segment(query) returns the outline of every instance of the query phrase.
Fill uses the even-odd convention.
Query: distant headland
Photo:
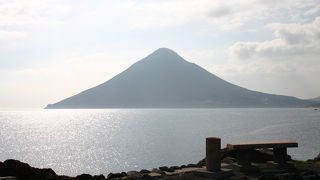
[[[224,108],[233,107],[239,107],[243,108],[250,107],[305,107],[311,104],[311,101],[289,96],[269,94],[250,90],[230,83],[220,78],[197,65],[189,62],[185,60],[175,52],[167,48],[160,48],[141,60],[135,63],[127,69],[109,80],[95,87],[91,88],[53,104],[48,104],[46,109],[75,108],[209,108],[220,107]]]

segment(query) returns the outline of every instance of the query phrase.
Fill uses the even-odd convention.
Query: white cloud
[[[69,6],[60,4],[51,0],[0,0],[0,40],[4,40],[11,41],[9,40],[25,37],[32,33],[32,29],[39,28],[37,27],[57,24],[62,22],[60,15],[65,13],[69,10]]]
[[[210,70],[233,82],[240,85],[251,89],[273,93],[297,96],[303,98],[308,98],[318,96],[320,91],[320,85],[318,82],[318,78],[320,70],[320,17],[316,17],[312,23],[298,24],[299,23],[283,24],[277,23],[266,26],[274,32],[274,39],[261,42],[239,42],[235,43],[228,49],[231,56],[231,63],[223,65],[210,67]]]
[[[300,60],[311,60],[318,59],[320,55],[320,17],[317,17],[312,23],[308,24],[270,24],[268,27],[272,29],[274,32],[275,39],[262,42],[239,42],[234,44],[230,47],[230,51],[232,55],[238,59],[243,60],[260,60],[264,59],[269,60],[293,60],[291,59]]]
[[[22,38],[26,36],[26,33],[25,32],[13,31],[6,31],[0,30],[0,40],[3,39],[17,39]]]
[[[93,20],[99,19],[99,17],[105,17],[104,21],[100,23],[108,23],[110,18],[118,18],[118,22],[111,21],[114,26],[118,26],[136,29],[161,28],[184,25],[189,23],[200,22],[211,25],[215,28],[228,29],[232,29],[254,21],[259,21],[273,19],[293,18],[302,17],[305,12],[304,8],[309,9],[318,4],[317,0],[290,0],[276,1],[254,0],[244,0],[240,1],[234,0],[223,1],[217,0],[184,0],[162,1],[146,1],[126,0],[113,2],[107,1],[97,7],[91,15],[97,17]]]
[[[133,0],[113,1],[109,0],[105,1],[97,1],[86,3],[75,3],[71,1],[53,0],[4,0],[0,5],[0,26],[14,28],[24,28],[35,25],[46,25],[50,24],[63,23],[71,29],[76,29],[106,27],[117,30],[130,29],[140,29],[161,28],[174,27],[192,23],[201,23],[213,29],[226,29],[230,30],[252,22],[260,22],[264,20],[289,18],[296,16],[303,17],[303,13],[308,14],[313,14],[318,11],[314,7],[318,4],[317,0],[290,0],[276,1],[254,0],[241,0],[243,1],[233,0],[224,1],[218,0],[200,0],[196,1],[192,0],[154,1],[141,1]],[[71,16],[65,16],[67,12]]]
[[[0,26],[17,26],[44,23],[44,24],[53,22],[52,16],[56,16],[60,14],[60,13],[64,13],[68,10],[68,6],[64,5],[58,4],[51,0],[3,0],[0,4]]]
[[[316,14],[320,12],[320,6],[319,5],[317,6],[312,8],[306,11],[306,12],[303,14],[307,16]]]

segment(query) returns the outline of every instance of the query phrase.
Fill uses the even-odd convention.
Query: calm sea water
[[[164,165],[178,165],[196,162],[204,157],[205,151],[205,137],[214,136],[222,138],[223,147],[226,143],[241,142],[287,140],[298,141],[300,148],[290,148],[288,153],[297,159],[306,159],[315,157],[320,151],[320,110],[307,109],[133,109],[89,110],[51,110],[29,111],[0,111],[0,161],[12,158],[26,162],[33,166],[51,168],[60,174],[73,175],[85,173],[106,175],[110,172],[117,172],[143,169],[150,169]]]

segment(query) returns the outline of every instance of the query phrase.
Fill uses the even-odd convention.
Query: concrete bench
[[[247,143],[239,143],[227,144],[227,148],[230,150],[236,150],[238,151],[237,156],[238,164],[243,165],[243,166],[250,165],[250,153],[247,153],[246,150],[258,149],[265,148],[273,148],[274,163],[275,162],[280,164],[284,164],[286,162],[287,152],[287,148],[295,147],[299,147],[297,142],[283,141],[275,141],[273,142],[267,142]]]

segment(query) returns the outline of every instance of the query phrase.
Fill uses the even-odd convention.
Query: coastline
[[[303,161],[292,160],[288,154],[287,158],[288,162],[284,165],[280,165],[272,161],[273,153],[271,150],[255,150],[251,152],[252,158],[252,167],[243,167],[237,164],[235,152],[231,150],[222,149],[221,152],[222,156],[221,171],[217,172],[211,172],[206,170],[206,164],[205,159],[199,161],[198,163],[179,166],[163,166],[149,170],[143,169],[139,171],[120,172],[116,173],[110,173],[107,175],[97,175],[83,174],[73,177],[62,175],[57,175],[51,168],[43,168],[43,169],[32,167],[26,163],[17,160],[9,159],[3,162],[0,162],[0,180],[38,180],[93,180],[116,179],[130,179],[134,180],[151,179],[177,180],[188,179],[197,179],[201,180],[212,179],[225,179],[244,180],[255,179],[259,180],[270,179],[285,179],[289,180],[298,179],[320,179],[320,156],[317,157],[311,160]]]

